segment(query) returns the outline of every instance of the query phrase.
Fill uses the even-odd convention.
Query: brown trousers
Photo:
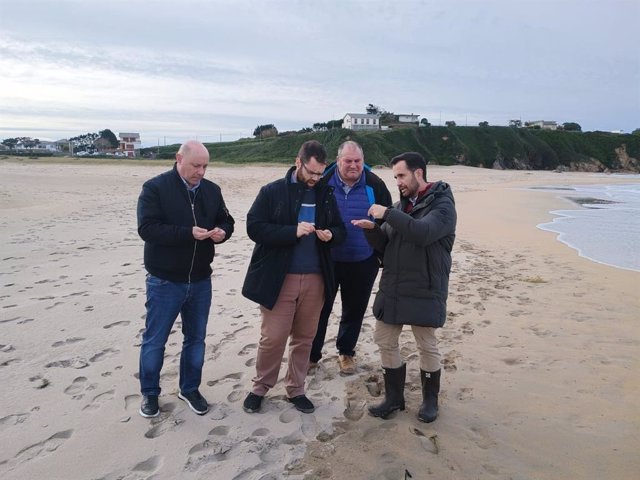
[[[288,399],[305,393],[305,381],[308,369],[310,352],[317,329],[319,318],[324,302],[324,282],[321,274],[287,274],[273,310],[260,307],[262,316],[261,333],[256,362],[256,375],[253,379],[252,392],[262,396],[276,384],[287,341],[290,336],[289,345],[288,366],[284,381]]]

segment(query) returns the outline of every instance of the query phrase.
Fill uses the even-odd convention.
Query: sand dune
[[[429,178],[448,180],[455,192],[459,216],[447,323],[440,333],[444,370],[440,418],[425,426],[415,418],[420,400],[417,354],[409,330],[401,334],[402,350],[408,360],[407,409],[386,422],[366,415],[366,405],[379,400],[381,381],[379,358],[372,337],[374,320],[368,312],[359,344],[357,376],[339,376],[334,348],[337,318],[332,316],[323,361],[308,377],[308,393],[318,408],[311,416],[299,413],[287,402],[280,382],[268,395],[261,413],[248,416],[240,407],[253,375],[260,320],[258,308],[239,294],[253,244],[245,233],[245,215],[261,185],[284,174],[286,166],[212,166],[206,176],[220,184],[227,203],[238,224],[235,236],[219,248],[214,264],[214,293],[201,391],[212,405],[206,416],[196,417],[176,395],[181,336],[179,319],[168,343],[162,377],[161,416],[148,421],[137,414],[140,398],[136,367],[145,312],[142,243],[136,233],[135,206],[142,182],[168,168],[163,166],[40,164],[1,161],[0,166],[0,375],[4,392],[0,399],[0,475],[4,479],[319,479],[403,479],[408,471],[414,479],[566,479],[635,478],[640,470],[639,290],[640,274],[590,262],[534,226],[552,218],[548,212],[566,205],[554,192],[522,189],[527,186],[624,182],[621,177],[576,173],[493,171],[460,167],[429,167]],[[390,169],[378,169],[397,199]]]

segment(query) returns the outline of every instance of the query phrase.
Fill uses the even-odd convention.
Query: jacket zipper
[[[194,239],[194,244],[191,262],[190,269],[188,275],[188,283],[191,284],[191,276],[195,260],[195,256],[197,247],[197,241],[198,240]],[[189,197],[194,225],[197,226],[197,222],[195,214],[195,199],[199,190],[195,190],[193,200],[191,200],[191,195],[187,192]]]

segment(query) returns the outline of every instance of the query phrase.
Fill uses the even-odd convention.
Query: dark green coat
[[[373,308],[375,318],[389,324],[403,324],[433,327],[443,327],[446,317],[446,304],[450,271],[452,262],[451,253],[454,241],[457,216],[453,196],[449,185],[443,182],[434,183],[425,196],[418,201],[410,213],[404,213],[404,208],[408,200],[404,198],[389,210],[382,226],[365,231],[368,240],[375,249],[383,253],[383,269]]]

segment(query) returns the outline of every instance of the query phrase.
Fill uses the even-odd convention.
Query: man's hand
[[[315,227],[313,224],[306,222],[300,222],[297,227],[297,238],[301,238],[303,236],[309,235],[315,231]]]
[[[192,234],[195,240],[204,240],[210,237],[211,233],[212,232],[208,230],[200,227],[194,226],[192,229]]]
[[[214,229],[210,231],[210,238],[215,242],[213,243],[218,243],[224,240],[226,233],[224,230],[218,227],[215,227]]]
[[[365,229],[372,229],[375,227],[375,223],[370,220],[365,219],[362,219],[358,220],[352,220],[351,222],[354,226]]]
[[[327,230],[316,230],[316,234],[319,239],[324,242],[329,242],[332,238],[332,233],[330,230],[326,229]]]
[[[372,204],[367,214],[371,216],[375,219],[382,219],[387,209],[387,207],[377,204]]]
[[[223,241],[226,235],[226,233],[222,228],[216,227],[210,231],[200,227],[194,226],[192,230],[193,237],[197,240],[205,240],[209,238],[213,240],[216,243]]]

